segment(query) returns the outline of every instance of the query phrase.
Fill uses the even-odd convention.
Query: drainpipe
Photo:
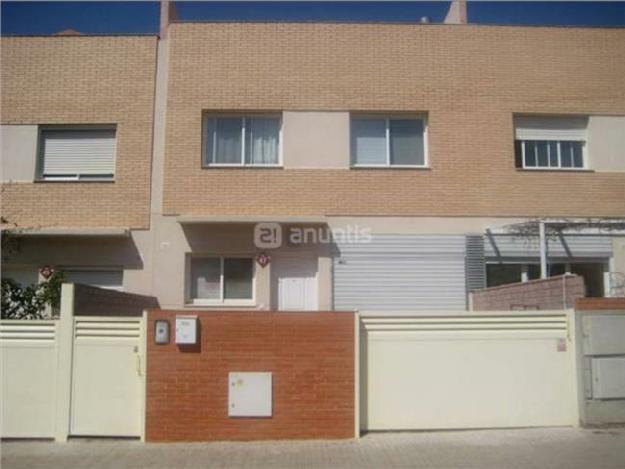
[[[455,0],[450,3],[449,9],[443,23],[450,24],[467,24],[467,9],[466,0]]]
[[[539,225],[539,234],[540,252],[541,274],[541,279],[545,279],[548,277],[547,272],[547,249],[545,227],[545,222],[540,220]]]

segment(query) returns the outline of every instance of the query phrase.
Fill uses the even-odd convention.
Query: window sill
[[[39,178],[34,180],[35,183],[54,184],[65,183],[69,183],[73,184],[78,183],[114,183],[117,181],[114,179],[43,179]]]
[[[282,169],[284,165],[276,164],[267,165],[259,164],[254,165],[250,164],[246,165],[236,164],[211,164],[209,165],[203,165],[201,169]]]
[[[204,301],[194,300],[186,302],[184,306],[189,309],[194,308],[199,309],[209,307],[215,308],[224,307],[230,308],[235,307],[244,307],[248,308],[257,306],[255,300],[238,300],[216,301],[209,301],[211,300]]]
[[[550,173],[554,172],[561,173],[593,173],[596,171],[592,169],[580,168],[514,168],[519,172],[525,172],[529,173],[534,172],[546,172]]]
[[[431,170],[430,166],[405,165],[351,165],[349,169],[358,170]]]

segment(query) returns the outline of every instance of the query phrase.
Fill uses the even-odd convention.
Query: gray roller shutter
[[[421,311],[444,310],[464,310],[466,306],[465,277],[465,239],[463,235],[373,235],[371,243],[350,244],[346,243],[337,245],[339,252],[334,264],[334,305],[336,309],[355,309],[363,311]]]
[[[66,130],[51,129],[41,131],[41,146],[42,160],[41,167],[43,178],[113,177],[115,169],[115,154],[116,142],[115,129],[88,129]]]

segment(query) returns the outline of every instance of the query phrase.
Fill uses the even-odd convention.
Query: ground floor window
[[[189,296],[191,301],[195,303],[212,302],[221,302],[243,300],[253,300],[253,292],[254,264],[252,258],[242,257],[193,257],[190,261],[190,283]]]
[[[605,289],[604,274],[606,262],[553,262],[548,264],[548,276],[550,277],[568,274],[576,274],[583,277],[586,288],[586,296],[593,297],[601,297],[605,296]],[[494,287],[507,284],[539,279],[540,277],[540,263],[498,262],[493,262],[486,265],[487,287]]]

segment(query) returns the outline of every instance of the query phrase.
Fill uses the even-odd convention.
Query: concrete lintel
[[[130,237],[130,229],[113,227],[106,228],[93,228],[47,227],[42,228],[26,228],[22,229],[10,228],[6,228],[1,231],[19,237],[95,237]]]
[[[226,224],[247,223],[251,224],[263,222],[269,222],[289,224],[326,224],[328,219],[324,216],[290,216],[278,215],[274,216],[270,215],[222,215],[190,216],[182,215],[177,217],[178,223],[187,225],[192,224]]]

